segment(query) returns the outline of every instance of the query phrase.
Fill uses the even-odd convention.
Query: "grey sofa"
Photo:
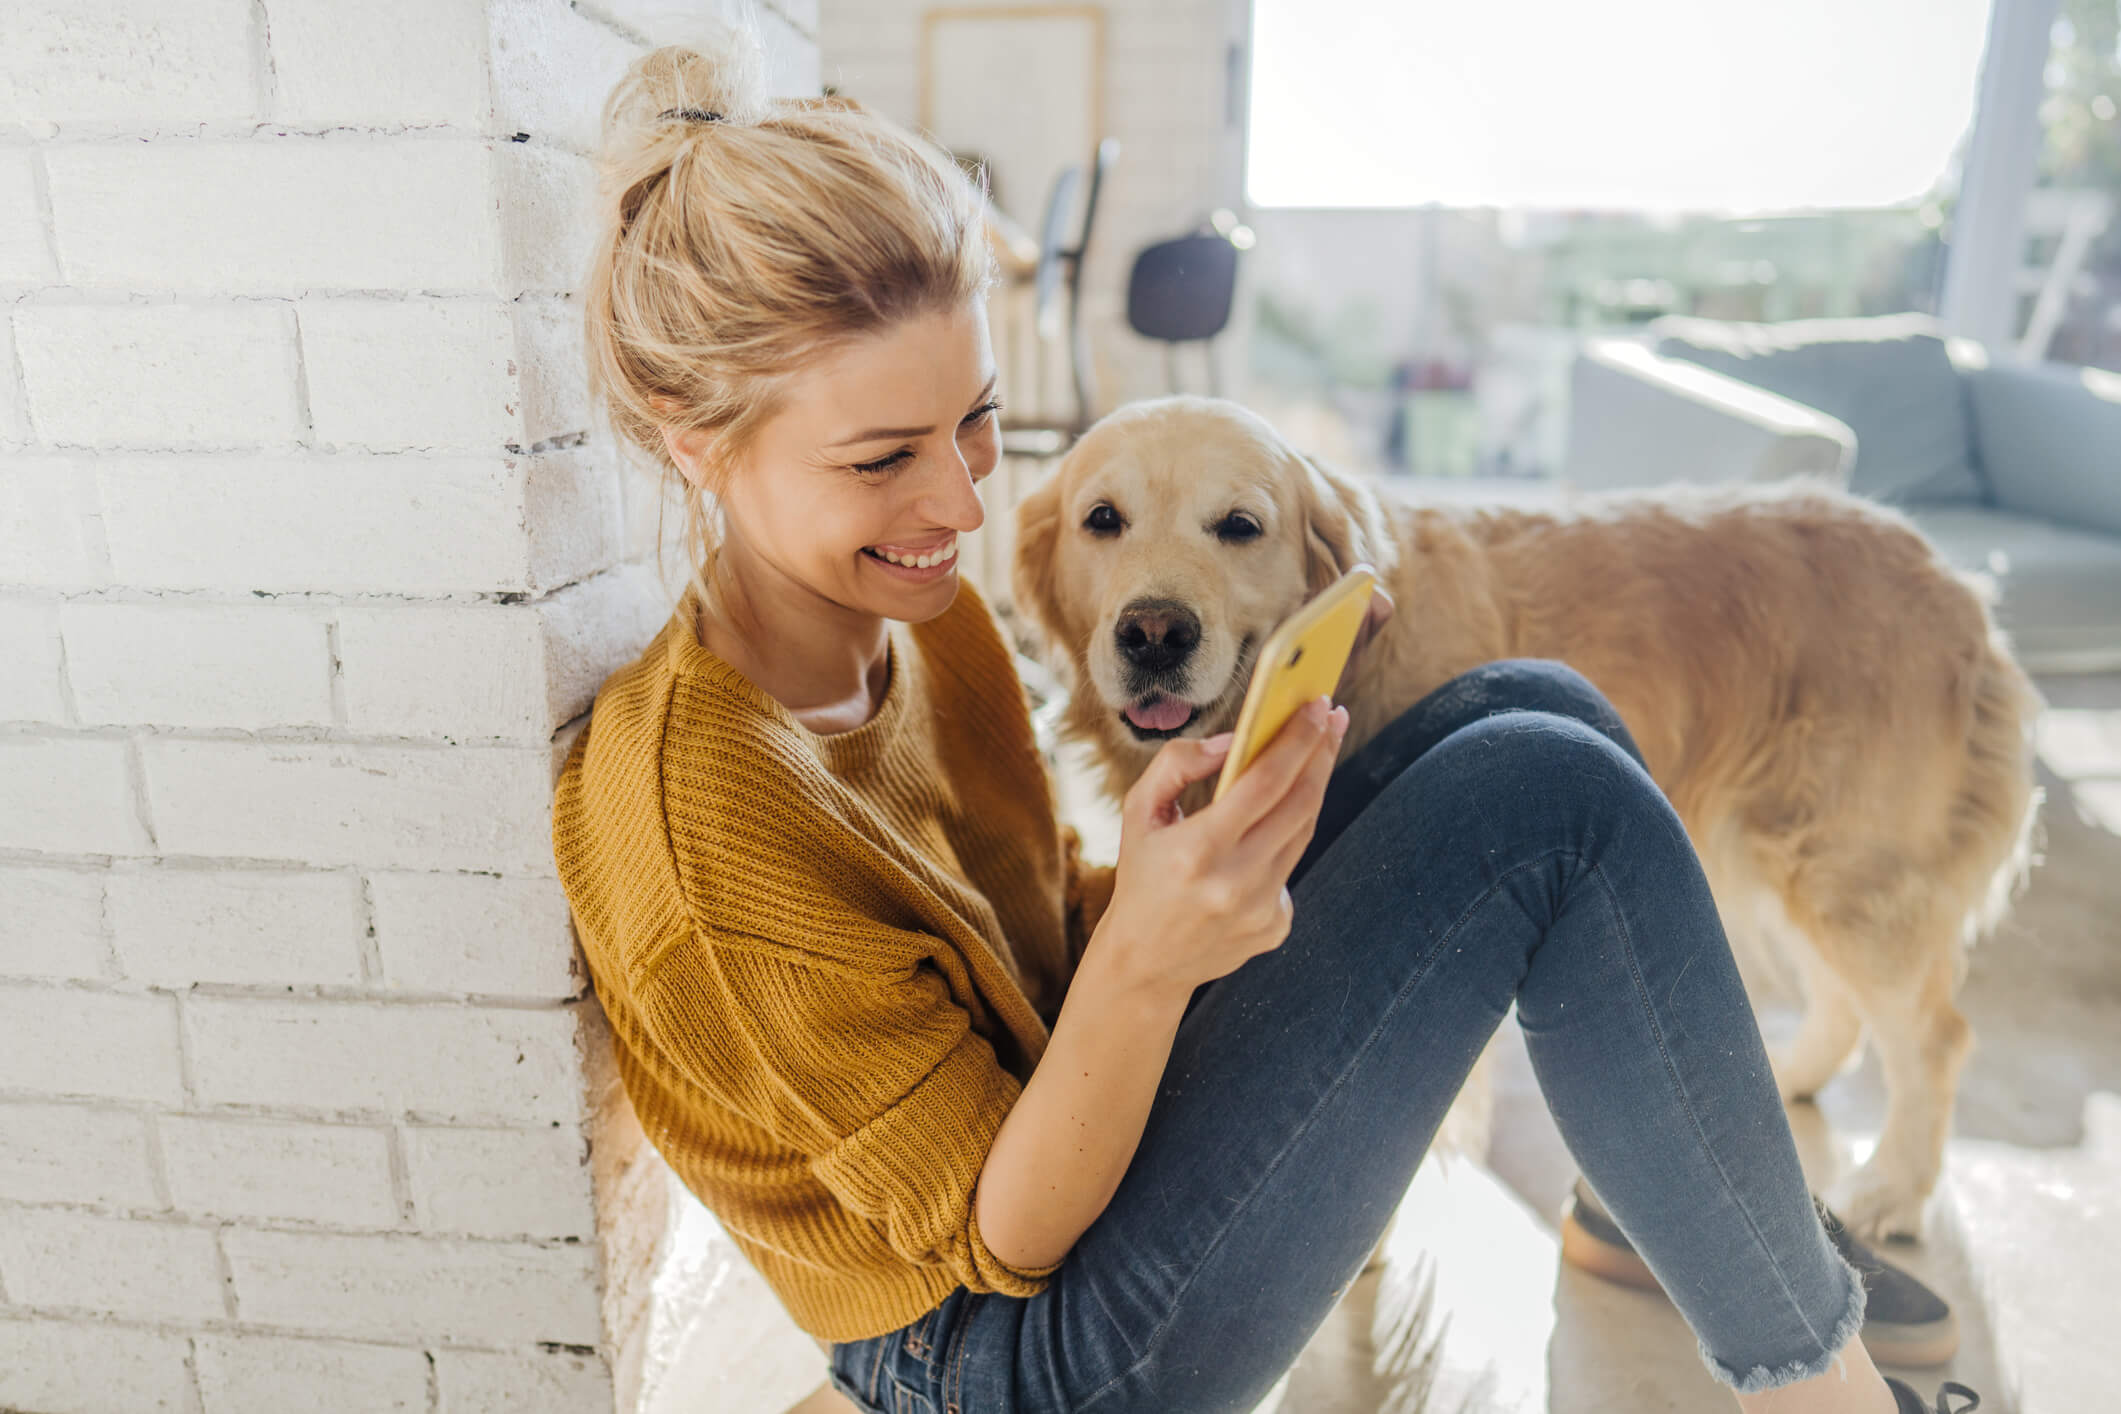
[[[1981,345],[1946,336],[1933,319],[1912,315],[1752,324],[1669,316],[1650,324],[1642,338],[1589,340],[1572,367],[1566,483],[1588,489],[1688,481],[1764,480],[1812,472],[1901,510],[1961,569],[1993,576],[2001,593],[1997,611],[2023,663],[2037,672],[2121,670],[2121,375],[2060,365],[1991,360]]]

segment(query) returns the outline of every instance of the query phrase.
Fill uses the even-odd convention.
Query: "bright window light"
[[[1930,191],[1971,123],[1989,0],[1602,0],[1526,0],[1489,4],[1452,0],[1255,0],[1247,192],[1252,204],[1271,207],[1481,206],[1749,213],[1907,204]]]

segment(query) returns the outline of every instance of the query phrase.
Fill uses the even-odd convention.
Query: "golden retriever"
[[[1991,930],[2020,888],[2040,846],[2030,730],[2044,700],[2013,659],[1983,586],[1951,569],[1902,514],[1817,480],[1574,494],[1545,509],[1410,504],[1294,450],[1265,421],[1232,401],[1183,395],[1131,404],[1098,421],[1016,509],[1011,591],[1069,692],[1060,732],[1088,745],[1115,801],[1170,734],[1209,735],[1233,725],[1260,641],[1292,610],[1357,560],[1375,565],[1397,606],[1351,671],[1344,756],[1446,679],[1495,658],[1558,658],[1586,675],[1616,707],[1696,846],[1729,936],[1773,939],[1803,981],[1807,1007],[1797,1034],[1771,1058],[1784,1097],[1808,1097],[1847,1064],[1868,1025],[1890,1091],[1884,1129],[1870,1159],[1829,1192],[1829,1203],[1860,1234],[1916,1236],[1938,1175],[1971,1028],[1955,1005],[1967,944]],[[1198,782],[1181,804],[1201,808],[1213,783]]]

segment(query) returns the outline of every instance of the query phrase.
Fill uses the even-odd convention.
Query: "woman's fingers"
[[[1330,707],[1323,695],[1307,702],[1287,719],[1263,751],[1254,757],[1227,792],[1201,818],[1212,821],[1232,847],[1282,800],[1309,760],[1312,748],[1327,738]]]
[[[1167,740],[1123,799],[1123,815],[1138,813],[1145,824],[1160,825],[1177,818],[1176,798],[1190,783],[1221,770],[1233,734],[1226,732],[1207,738],[1174,738]]]
[[[1324,792],[1337,758],[1340,731],[1331,729],[1315,743],[1314,752],[1306,759],[1290,789],[1253,827],[1235,849],[1244,869],[1256,868],[1278,881],[1286,879],[1314,828]],[[1345,709],[1335,709],[1334,722],[1345,725]]]

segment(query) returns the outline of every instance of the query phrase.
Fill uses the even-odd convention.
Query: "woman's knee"
[[[1586,675],[1563,660],[1545,657],[1510,657],[1485,662],[1447,681],[1430,694],[1429,702],[1442,709],[1461,712],[1471,720],[1505,710],[1541,711],[1575,720],[1595,729],[1646,769],[1644,758],[1615,707]]]

